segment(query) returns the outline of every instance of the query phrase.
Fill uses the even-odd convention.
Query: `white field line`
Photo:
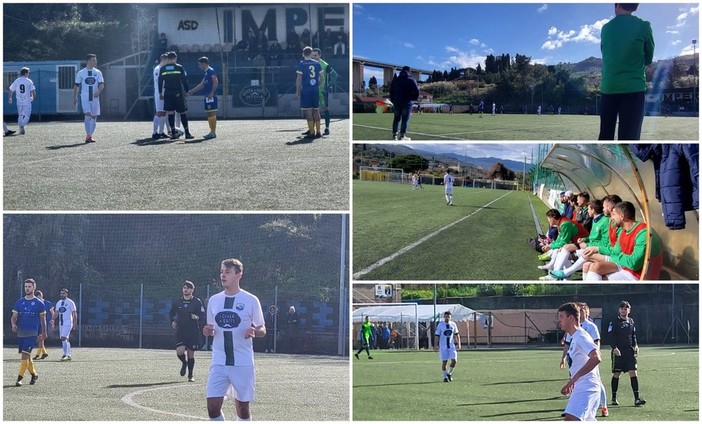
[[[144,406],[139,404],[133,400],[133,397],[152,391],[168,389],[173,389],[174,385],[170,385],[166,386],[147,389],[130,393],[122,397],[121,399],[126,405],[144,410],[155,413],[161,414],[165,414],[179,417],[183,418],[187,418],[191,420],[208,420],[207,418],[182,414],[160,410]]]

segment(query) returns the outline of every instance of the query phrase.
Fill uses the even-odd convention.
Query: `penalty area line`
[[[433,232],[406,246],[394,253],[372,264],[366,268],[353,274],[353,278],[357,279],[363,276],[398,257],[425,242],[444,231],[471,217],[483,209],[512,193],[510,190],[509,192],[497,198],[482,206],[468,215],[465,216],[451,223],[444,226]]]
[[[165,414],[193,420],[208,420],[207,418],[171,412],[156,409],[144,406],[134,401],[133,397],[149,392],[159,390],[168,389],[172,389],[176,384],[161,387],[146,389],[130,393],[122,397],[121,401],[127,405],[133,407],[147,411],[159,414]]]

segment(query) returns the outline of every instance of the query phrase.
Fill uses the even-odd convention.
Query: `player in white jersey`
[[[237,259],[227,259],[222,262],[220,272],[221,283],[224,290],[209,299],[207,310],[207,323],[203,329],[204,336],[214,336],[212,347],[212,362],[208,377],[206,393],[208,414],[211,420],[224,421],[222,407],[225,395],[233,388],[237,417],[238,421],[251,421],[249,403],[254,400],[255,389],[253,343],[253,337],[264,337],[266,333],[265,321],[259,299],[252,294],[240,288],[240,280],[243,274],[243,264]]]
[[[453,190],[454,178],[451,174],[451,170],[449,168],[444,175],[445,196],[447,205],[453,206]]]
[[[580,312],[578,306],[572,302],[561,305],[558,310],[558,317],[560,326],[563,331],[569,334],[571,338],[567,354],[569,359],[571,377],[561,390],[561,394],[570,396],[565,411],[565,421],[594,421],[596,414],[599,400],[601,383],[597,367],[601,360],[599,349],[590,336],[579,324]]]
[[[104,80],[101,72],[96,68],[97,60],[95,54],[87,54],[86,67],[80,70],[76,75],[73,93],[73,101],[76,106],[78,101],[77,96],[79,89],[81,94],[81,103],[84,114],[84,122],[86,134],[85,142],[88,143],[94,142],[92,136],[95,130],[97,117],[100,115],[100,106],[99,97],[104,89]]]
[[[437,326],[435,333],[436,338],[434,348],[440,355],[440,359],[442,363],[443,381],[446,382],[452,381],[452,373],[456,365],[457,359],[457,350],[460,350],[460,335],[456,324],[451,319],[451,312],[447,310],[444,314],[444,321],[440,322]],[[447,370],[447,364],[450,359],[451,362]]]
[[[60,299],[55,306],[56,314],[54,318],[54,326],[58,320],[58,323],[63,350],[63,354],[61,361],[71,361],[71,348],[69,338],[73,327],[77,322],[77,315],[75,303],[68,297],[68,289],[62,288],[60,291]]]
[[[23,67],[20,71],[20,76],[9,86],[8,103],[13,104],[13,93],[15,93],[18,112],[18,120],[19,134],[25,134],[25,127],[28,123],[30,119],[32,107],[32,102],[34,101],[36,94],[34,83],[28,78],[30,70],[28,67]]]
[[[167,122],[166,113],[164,109],[164,100],[162,99],[158,89],[158,80],[161,67],[169,61],[166,53],[160,55],[160,63],[154,68],[153,73],[154,95],[154,102],[156,111],[153,122],[153,130],[152,139],[169,138],[165,133],[166,124]]]

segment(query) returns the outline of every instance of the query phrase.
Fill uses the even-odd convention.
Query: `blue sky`
[[[519,4],[493,3],[451,4],[410,3],[406,4],[354,3],[353,8],[353,56],[422,69],[445,69],[483,66],[487,54],[499,55],[508,52],[512,58],[518,53],[530,56],[533,62],[551,65],[563,62],[577,62],[591,56],[601,57],[599,47],[601,26],[614,16],[614,3],[523,3]],[[692,40],[699,37],[699,3],[642,3],[635,15],[651,22],[656,46],[654,60],[663,59],[693,52]],[[364,74],[366,81],[372,75],[383,77],[382,72],[367,68]]]
[[[477,158],[488,157],[523,162],[525,157],[527,158],[527,163],[530,164],[532,152],[536,156],[538,144],[529,143],[509,144],[469,144],[435,143],[428,144],[416,143],[406,145],[406,146],[417,150],[421,150],[434,153],[452,153]]]

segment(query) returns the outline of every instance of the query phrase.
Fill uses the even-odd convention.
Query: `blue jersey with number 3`
[[[301,101],[300,105],[302,109],[315,108],[319,108],[319,93],[320,77],[323,72],[322,66],[318,61],[310,59],[306,59],[299,62],[297,69],[297,74],[301,75]]]

